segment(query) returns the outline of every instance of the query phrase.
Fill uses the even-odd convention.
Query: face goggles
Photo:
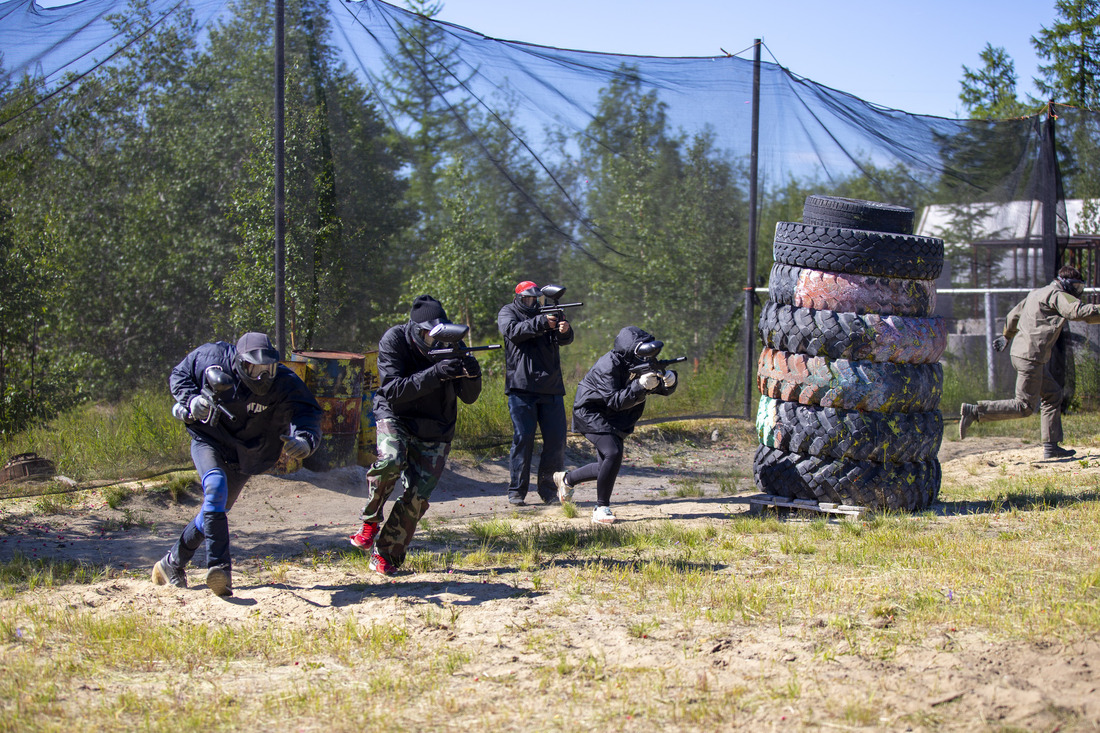
[[[255,380],[270,380],[274,378],[278,364],[274,362],[266,364],[260,364],[244,361],[241,366],[248,377]]]
[[[1075,279],[1059,278],[1067,291],[1079,298],[1083,297],[1085,286],[1084,281]]]
[[[428,349],[432,349],[444,346],[444,342],[432,335],[432,330],[423,328],[418,328],[418,334],[420,339]]]

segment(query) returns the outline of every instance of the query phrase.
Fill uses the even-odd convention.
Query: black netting
[[[691,357],[696,383],[672,410],[742,414],[753,94],[753,55],[694,58],[629,57],[503,42],[377,2],[290,0],[286,6],[287,329],[296,348],[368,350],[386,327],[403,319],[412,296],[430,291],[483,342],[496,336],[495,315],[519,279],[561,283],[586,306],[572,317],[580,336],[566,358],[578,376],[628,322],[658,333],[670,351]],[[260,1],[88,0],[46,11],[27,0],[0,3],[0,241],[4,259],[1,348],[4,426],[84,394],[111,394],[162,375],[189,347],[245,329],[273,330],[273,8]],[[917,210],[918,234],[944,237],[951,266],[939,286],[1015,286],[1046,280],[1061,257],[1083,253],[1095,281],[1090,245],[1073,241],[1065,200],[1094,196],[1098,115],[1060,107],[1015,120],[951,120],[884,109],[765,61],[759,66],[758,277],[768,276],[775,223],[801,220],[805,196],[813,193],[889,202]],[[955,320],[974,316],[975,296],[961,296],[941,302]]]

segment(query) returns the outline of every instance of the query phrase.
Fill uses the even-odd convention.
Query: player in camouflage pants
[[[430,497],[442,474],[451,443],[418,440],[404,432],[395,421],[384,420],[377,423],[377,460],[367,472],[368,488],[368,499],[360,518],[363,523],[378,523],[382,521],[384,507],[399,479],[403,479],[405,490],[394,506],[375,542],[375,551],[389,560],[395,568],[401,566],[418,522],[428,509]]]
[[[437,343],[437,326],[452,325],[439,301],[426,294],[415,299],[407,323],[389,328],[379,341],[378,356],[379,387],[373,398],[373,411],[377,421],[377,461],[367,470],[368,501],[361,514],[362,528],[349,537],[351,544],[371,554],[368,568],[383,575],[392,576],[403,563],[418,522],[428,509],[429,499],[442,474],[457,423],[458,403],[473,404],[481,393],[481,367],[462,341],[455,343],[445,339]],[[405,490],[383,525],[383,506],[400,479]]]

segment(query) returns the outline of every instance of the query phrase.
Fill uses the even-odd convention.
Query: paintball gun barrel
[[[444,346],[429,349],[428,355],[436,357],[459,357],[471,352],[501,349],[501,344],[491,344],[483,346],[467,346],[460,343],[470,329],[466,325],[446,323],[437,325],[430,330],[428,338],[431,345],[444,344]]]
[[[663,372],[671,365],[688,360],[686,356],[683,356],[671,359],[652,359],[632,369],[631,374],[636,377],[649,372]]]
[[[564,317],[564,308],[577,307],[583,306],[584,302],[564,303],[558,302],[566,290],[566,286],[548,285],[541,288],[541,295],[545,297],[548,302],[539,308],[539,314],[553,314],[560,318]]]

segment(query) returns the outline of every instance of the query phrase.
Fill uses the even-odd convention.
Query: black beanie
[[[415,299],[410,312],[410,320],[415,323],[420,324],[428,324],[435,325],[440,322],[449,322],[442,306],[437,300],[428,295],[422,295]]]

